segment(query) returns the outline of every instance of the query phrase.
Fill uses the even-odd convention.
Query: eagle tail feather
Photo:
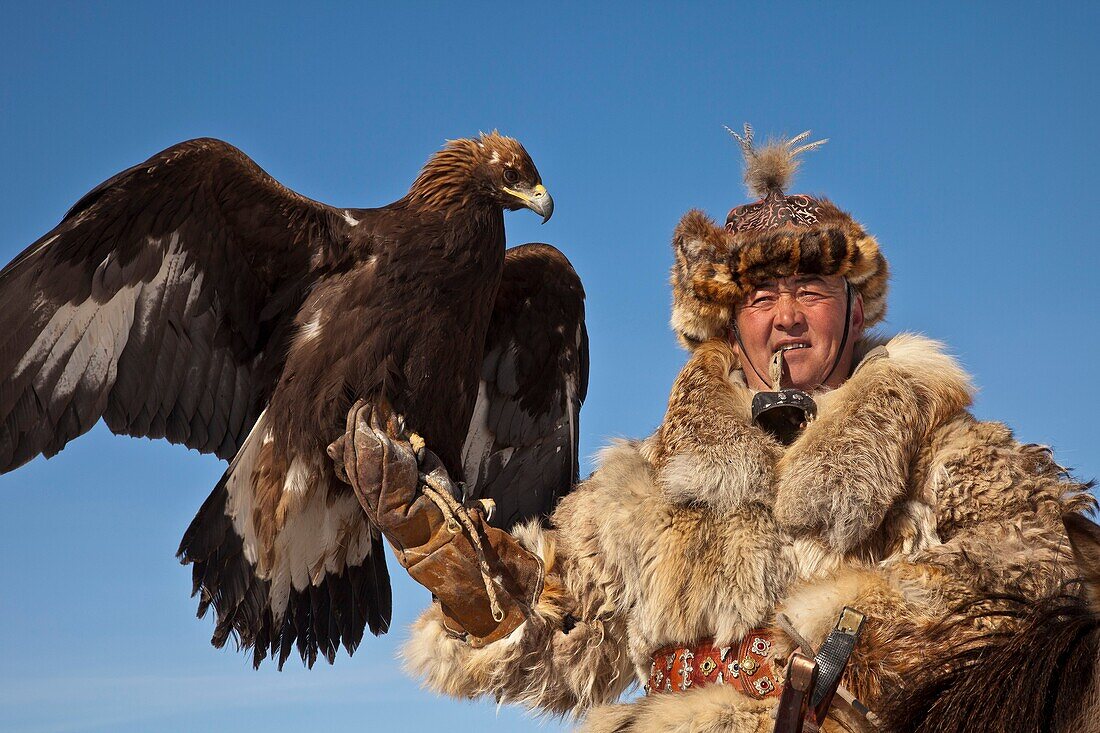
[[[192,596],[198,596],[197,615],[201,618],[213,607],[216,625],[210,643],[221,649],[232,636],[241,650],[251,649],[254,668],[269,656],[281,669],[295,649],[308,667],[312,667],[319,655],[332,664],[341,645],[351,656],[361,643],[366,627],[376,636],[385,633],[390,625],[392,598],[382,538],[373,536],[371,550],[360,565],[344,567],[339,573],[329,573],[300,591],[292,587],[280,619],[271,607],[269,580],[258,577],[255,566],[245,558],[243,542],[226,510],[229,502],[228,481],[232,465],[205,501],[183,537],[177,555],[183,564],[192,564]]]

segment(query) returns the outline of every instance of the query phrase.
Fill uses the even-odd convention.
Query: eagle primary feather
[[[202,139],[178,144],[100,184],[73,206],[61,223],[0,271],[0,472],[11,470],[39,454],[52,455],[102,417],[115,433],[165,438],[232,461],[185,534],[179,550],[181,561],[192,564],[200,617],[212,606],[217,616],[213,643],[220,647],[233,633],[258,663],[269,654],[282,664],[295,646],[308,665],[320,654],[331,662],[340,644],[352,653],[366,628],[380,634],[389,626],[390,592],[381,543],[347,486],[337,480],[324,449],[343,430],[344,414],[354,399],[386,397],[427,440],[456,478],[462,476],[464,443],[472,422],[491,320],[516,351],[547,355],[552,338],[537,333],[538,319],[508,316],[524,299],[497,302],[501,277],[523,269],[525,281],[558,283],[559,302],[545,305],[560,323],[542,325],[583,334],[583,292],[568,262],[554,249],[532,276],[530,258],[505,252],[503,210],[528,207],[547,218],[553,209],[534,164],[518,141],[493,133],[450,143],[427,162],[405,197],[379,209],[337,209],[305,198],[280,185],[240,151],[218,140]],[[550,386],[525,378],[524,388],[541,390],[513,415],[529,451],[542,439],[561,445],[560,424],[575,424],[587,371],[587,342],[557,340],[563,372],[542,374]],[[524,489],[525,471],[505,486],[475,462],[472,492],[507,497]],[[568,489],[575,477],[575,432],[566,470],[550,490],[532,481],[544,503]],[[506,392],[486,394],[478,412],[500,413],[499,401],[513,402],[523,396]],[[528,513],[545,513],[550,508],[524,499]]]

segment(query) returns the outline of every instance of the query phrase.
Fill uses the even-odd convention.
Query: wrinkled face
[[[840,275],[827,276],[794,276],[763,284],[747,296],[738,306],[735,321],[743,343],[742,361],[746,380],[753,389],[770,390],[773,385],[765,383],[773,355],[785,346],[784,355],[786,367],[782,386],[810,391],[823,386],[836,387],[845,381],[851,370],[854,347],[861,335],[863,326],[862,299],[853,293],[850,331],[840,361],[830,375],[835,360],[842,347],[846,306],[845,280]]]
[[[542,216],[544,223],[553,214],[553,200],[543,185],[537,169],[527,152],[517,140],[494,133],[482,135],[478,141],[480,162],[479,169],[480,177],[487,187],[490,195],[504,208],[511,210],[528,208]]]

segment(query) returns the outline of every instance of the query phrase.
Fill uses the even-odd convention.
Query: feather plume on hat
[[[732,208],[723,229],[699,209],[690,211],[682,218],[673,235],[674,264],[671,275],[673,295],[672,326],[686,348],[726,332],[737,304],[753,289],[762,283],[799,274],[842,275],[863,298],[865,324],[871,326],[885,316],[888,273],[888,265],[875,240],[857,222],[827,199],[800,194],[784,194],[800,165],[799,155],[823,145],[827,140],[806,143],[810,130],[790,138],[780,138],[756,148],[752,126],[745,124],[742,135],[726,128],[740,145],[745,162],[744,181],[758,201]]]

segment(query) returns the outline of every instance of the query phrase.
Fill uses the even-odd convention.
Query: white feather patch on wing
[[[243,551],[246,559],[254,568],[258,565],[259,543],[253,520],[253,493],[250,481],[261,446],[274,440],[265,422],[266,410],[259,416],[237,455],[231,463],[227,480],[228,503],[226,511],[233,523],[234,530],[242,539]]]
[[[329,497],[326,476],[311,462],[299,456],[294,457],[283,483],[283,493],[294,495],[296,501],[290,502],[286,518],[275,539],[275,559],[272,567],[262,570],[256,567],[260,546],[253,515],[252,477],[261,446],[273,439],[262,413],[234,461],[227,482],[229,497],[228,511],[236,531],[242,538],[245,557],[256,569],[257,575],[270,581],[269,601],[276,621],[280,620],[287,606],[291,590],[301,591],[312,585],[319,585],[327,574],[339,574],[349,565],[361,565],[371,550],[370,528],[356,497],[349,492]]]
[[[313,340],[320,336],[322,330],[321,321],[323,313],[319,309],[312,319],[303,325],[299,332],[298,343],[305,343]]]
[[[43,395],[49,394],[49,404],[66,406],[79,386],[97,395],[96,408],[86,418],[98,417],[117,376],[117,363],[129,340],[136,312],[148,309],[139,306],[146,301],[159,300],[169,284],[177,280],[187,268],[186,256],[182,251],[178,232],[173,232],[164,239],[148,239],[149,248],[166,250],[158,270],[152,278],[115,289],[117,282],[128,282],[134,278],[130,269],[139,266],[138,260],[123,266],[109,253],[93,273],[90,296],[82,302],[66,304],[58,308],[14,369],[12,380],[18,380],[37,363],[42,365],[32,377],[32,385]]]
[[[292,495],[301,498],[305,498],[314,482],[314,472],[304,459],[296,455],[292,460],[283,484],[283,493]]]
[[[277,553],[274,567],[270,571],[270,603],[276,617],[280,616],[288,601],[291,588],[300,592],[311,585],[319,585],[327,574],[339,574],[348,565],[361,565],[371,549],[370,529],[358,500],[350,492],[329,497],[322,476],[311,474],[309,480],[317,483],[316,490],[309,491],[304,501],[294,504],[276,538]]]

